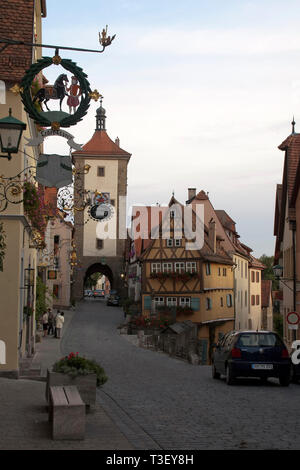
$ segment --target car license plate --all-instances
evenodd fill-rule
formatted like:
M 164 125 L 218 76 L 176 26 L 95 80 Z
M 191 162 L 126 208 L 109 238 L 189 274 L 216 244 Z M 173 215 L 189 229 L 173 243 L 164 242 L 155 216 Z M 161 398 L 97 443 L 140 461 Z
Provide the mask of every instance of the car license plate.
M 273 365 L 271 364 L 252 364 L 252 368 L 258 370 L 271 370 L 273 369 Z

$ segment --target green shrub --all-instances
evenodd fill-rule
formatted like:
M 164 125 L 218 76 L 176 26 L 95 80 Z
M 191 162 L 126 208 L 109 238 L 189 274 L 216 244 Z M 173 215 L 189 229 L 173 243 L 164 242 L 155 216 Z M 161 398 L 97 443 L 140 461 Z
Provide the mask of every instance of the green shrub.
M 96 361 L 87 359 L 78 355 L 78 354 L 71 353 L 67 356 L 66 356 L 58 361 L 53 365 L 53 372 L 57 372 L 67 374 L 73 377 L 80 375 L 87 375 L 91 373 L 95 373 L 97 377 L 97 387 L 99 387 L 105 383 L 108 379 L 103 368 L 99 365 Z

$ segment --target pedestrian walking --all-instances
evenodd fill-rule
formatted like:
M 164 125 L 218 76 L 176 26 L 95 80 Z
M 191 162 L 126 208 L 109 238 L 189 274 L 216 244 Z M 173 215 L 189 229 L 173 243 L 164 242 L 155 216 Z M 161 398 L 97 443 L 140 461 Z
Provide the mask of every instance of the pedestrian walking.
M 43 336 L 45 337 L 47 335 L 48 329 L 48 313 L 45 311 L 42 318 L 43 328 Z
M 53 334 L 54 334 L 54 315 L 51 309 L 49 307 L 48 310 L 48 335 Z
M 60 312 L 60 310 L 58 310 L 57 309 L 56 314 L 54 314 L 53 324 L 54 332 L 54 337 L 57 338 L 56 320 L 57 316 Z
M 63 327 L 64 321 L 64 312 L 61 312 L 57 314 L 56 319 L 56 329 L 57 335 L 56 337 L 60 339 L 61 337 L 61 331 Z

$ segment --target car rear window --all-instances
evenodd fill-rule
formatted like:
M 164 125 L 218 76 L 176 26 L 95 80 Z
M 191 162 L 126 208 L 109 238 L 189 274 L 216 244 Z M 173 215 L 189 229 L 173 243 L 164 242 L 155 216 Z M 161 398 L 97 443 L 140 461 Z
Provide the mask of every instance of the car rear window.
M 249 347 L 278 346 L 282 346 L 282 343 L 279 337 L 278 338 L 275 334 L 269 333 L 243 333 L 245 334 L 241 334 L 238 343 L 240 346 Z

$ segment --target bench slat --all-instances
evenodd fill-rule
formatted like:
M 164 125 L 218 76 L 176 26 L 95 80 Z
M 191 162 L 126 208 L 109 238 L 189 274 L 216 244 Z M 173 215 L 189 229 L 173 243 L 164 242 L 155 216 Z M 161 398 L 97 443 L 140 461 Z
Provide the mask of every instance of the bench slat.
M 71 405 L 84 405 L 80 395 L 76 386 L 65 386 L 64 389 L 67 400 L 70 406 Z
M 51 386 L 50 389 L 50 393 L 52 400 L 54 406 L 63 406 L 68 405 L 68 401 L 65 394 L 63 387 L 59 386 Z

